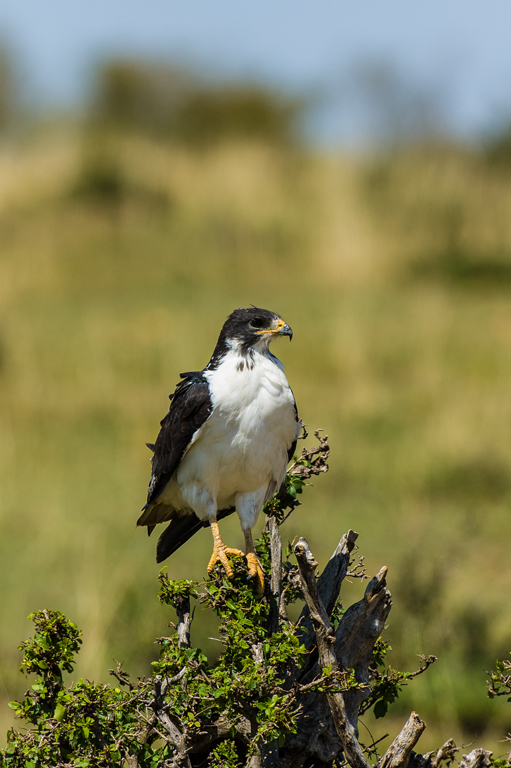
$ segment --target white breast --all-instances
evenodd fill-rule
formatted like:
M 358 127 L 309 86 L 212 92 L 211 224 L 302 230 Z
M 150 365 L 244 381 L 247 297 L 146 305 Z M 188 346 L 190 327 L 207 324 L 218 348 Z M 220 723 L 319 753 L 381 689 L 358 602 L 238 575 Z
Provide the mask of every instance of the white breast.
M 231 349 L 217 369 L 205 372 L 210 390 L 213 408 L 211 416 L 201 429 L 195 441 L 181 462 L 176 473 L 176 479 L 184 499 L 201 518 L 206 519 L 212 512 L 212 502 L 219 509 L 234 505 L 241 496 L 256 492 L 255 497 L 263 499 L 267 488 L 273 483 L 277 488 L 284 478 L 287 462 L 287 452 L 297 436 L 297 422 L 293 396 L 281 364 L 273 356 L 254 352 L 253 357 L 243 356 Z

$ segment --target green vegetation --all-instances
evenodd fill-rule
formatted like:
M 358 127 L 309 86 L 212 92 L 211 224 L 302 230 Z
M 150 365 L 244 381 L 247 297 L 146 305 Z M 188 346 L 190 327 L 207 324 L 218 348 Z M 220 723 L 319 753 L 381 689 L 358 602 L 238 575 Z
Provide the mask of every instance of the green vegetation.
M 302 765 L 304 749 L 294 742 L 295 737 L 310 741 L 312 720 L 324 720 L 325 714 L 315 713 L 326 696 L 340 693 L 348 703 L 350 694 L 361 692 L 360 715 L 372 710 L 376 718 L 386 717 L 388 706 L 396 701 L 404 685 L 436 660 L 431 656 L 416 673 L 400 673 L 385 665 L 390 646 L 372 633 L 366 637 L 363 632 L 367 604 L 357 616 L 358 605 L 340 613 L 334 606 L 332 631 L 341 631 L 343 619 L 349 626 L 340 645 L 368 643 L 370 681 L 363 663 L 355 662 L 356 669 L 321 667 L 316 656 L 312 626 L 307 632 L 307 612 L 295 623 L 288 619 L 280 595 L 288 606 L 305 597 L 303 580 L 289 560 L 282 565 L 280 551 L 271 547 L 278 526 L 298 505 L 296 496 L 303 491 L 304 477 L 324 471 L 326 441 L 319 446 L 319 456 L 303 455 L 292 465 L 306 474 L 288 475 L 287 493 L 276 495 L 266 510 L 276 520 L 256 543 L 258 554 L 271 577 L 263 596 L 256 594 L 243 562 L 233 561 L 234 577 L 228 580 L 221 565 L 201 584 L 189 580 L 171 581 L 163 568 L 159 575 L 161 603 L 175 609 L 179 623 L 175 634 L 157 639 L 161 657 L 152 663 L 152 675 L 133 681 L 120 663 L 110 671 L 118 683 L 113 686 L 81 680 L 66 687 L 62 673 L 73 673 L 74 658 L 82 643 L 80 630 L 60 613 L 43 610 L 31 615 L 36 630 L 33 638 L 18 647 L 25 652 L 20 672 L 38 676 L 21 702 L 9 702 L 17 717 L 30 725 L 28 729 L 9 731 L 6 748 L 0 753 L 0 765 L 10 768 L 44 768 L 136 766 L 140 768 L 171 765 L 239 767 L 256 755 L 263 765 L 277 765 L 276 758 L 290 760 L 290 765 Z M 201 650 L 190 645 L 191 598 L 213 611 L 219 619 L 218 636 L 223 649 L 219 659 L 211 664 Z M 335 570 L 356 574 L 359 568 L 349 556 L 355 542 L 345 545 Z M 375 743 L 361 747 L 369 759 L 379 756 Z M 341 762 L 334 755 L 340 749 L 338 740 L 327 766 L 334 768 Z M 329 601 L 335 605 L 342 578 Z M 277 574 L 279 586 L 272 585 Z
M 164 613 L 151 599 L 155 575 L 154 543 L 133 525 L 144 502 L 150 466 L 145 441 L 153 441 L 179 373 L 205 365 L 224 319 L 233 308 L 251 303 L 278 310 L 294 329 L 293 343 L 273 349 L 285 364 L 304 422 L 326 428 L 332 444 L 331 472 L 316 489 L 313 508 L 300 510 L 282 527 L 284 537 L 306 536 L 318 560 L 324 563 L 341 532 L 350 527 L 360 532 L 370 573 L 386 563 L 395 604 L 389 638 L 398 668 L 415 668 L 416 653 L 433 654 L 440 660 L 393 704 L 388 718 L 416 709 L 428 722 L 423 748 L 439 745 L 437 733 L 492 748 L 505 731 L 506 708 L 484 696 L 485 670 L 507 655 L 511 641 L 509 543 L 511 536 L 511 443 L 509 271 L 511 248 L 511 178 L 481 153 L 450 144 L 408 147 L 385 156 L 356 158 L 302 151 L 276 144 L 230 141 L 197 151 L 152 135 L 97 133 L 57 125 L 0 154 L 0 394 L 0 462 L 1 694 L 4 702 L 21 697 L 15 648 L 26 633 L 26 615 L 45 606 L 72 616 L 83 630 L 84 645 L 75 671 L 79 678 L 101 680 L 113 657 L 124 661 L 135 676 L 147 674 Z M 211 551 L 210 533 L 205 529 L 168 561 L 170 578 L 201 581 Z M 215 624 L 204 615 L 196 624 L 197 643 L 210 657 L 216 653 Z M 221 525 L 225 541 L 233 546 L 241 544 L 238 521 L 229 519 Z

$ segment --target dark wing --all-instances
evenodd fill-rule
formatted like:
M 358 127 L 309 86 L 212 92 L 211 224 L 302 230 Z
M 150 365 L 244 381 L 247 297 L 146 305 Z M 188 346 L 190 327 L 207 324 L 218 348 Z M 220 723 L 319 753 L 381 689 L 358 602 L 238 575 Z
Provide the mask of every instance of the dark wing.
M 288 451 L 288 463 L 291 461 L 295 453 L 297 444 L 297 438 L 291 445 Z M 297 424 L 301 429 L 302 423 L 298 415 L 298 413 L 295 399 L 294 398 L 294 392 L 293 394 L 293 402 Z
M 161 516 L 157 516 L 156 522 L 171 521 L 160 537 L 157 546 L 157 562 L 162 562 L 174 552 L 208 522 L 201 521 L 191 510 L 187 512 L 168 508 L 164 505 L 153 505 L 168 483 L 197 432 L 211 415 L 212 407 L 208 384 L 201 371 L 181 374 L 182 381 L 170 397 L 171 403 L 168 413 L 161 423 L 161 428 L 155 444 L 147 444 L 154 453 L 152 460 L 152 474 L 148 491 L 148 501 L 138 522 L 140 526 L 148 523 L 143 522 L 151 508 L 161 511 Z M 218 511 L 217 518 L 219 520 L 233 512 L 234 508 Z M 148 524 L 148 534 L 154 529 L 154 524 Z
M 168 413 L 161 422 L 161 428 L 154 446 L 154 455 L 152 459 L 152 476 L 149 484 L 147 502 L 154 502 L 162 492 L 176 469 L 183 455 L 196 433 L 209 417 L 212 411 L 212 406 L 208 383 L 201 372 L 194 372 L 181 375 L 184 379 L 176 388 L 174 394 L 170 396 L 171 404 Z

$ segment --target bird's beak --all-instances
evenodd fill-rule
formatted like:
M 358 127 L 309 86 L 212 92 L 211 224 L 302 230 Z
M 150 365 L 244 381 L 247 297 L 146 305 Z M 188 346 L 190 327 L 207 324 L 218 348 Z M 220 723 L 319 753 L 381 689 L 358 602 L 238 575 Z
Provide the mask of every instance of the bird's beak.
M 285 324 L 277 331 L 278 335 L 289 336 L 291 342 L 293 336 L 293 332 L 290 326 L 286 324 Z
M 265 330 L 257 331 L 257 334 L 263 335 L 261 334 L 281 335 L 288 336 L 291 341 L 293 334 L 292 330 L 289 325 L 285 324 L 283 320 L 279 319 L 275 328 L 269 330 Z

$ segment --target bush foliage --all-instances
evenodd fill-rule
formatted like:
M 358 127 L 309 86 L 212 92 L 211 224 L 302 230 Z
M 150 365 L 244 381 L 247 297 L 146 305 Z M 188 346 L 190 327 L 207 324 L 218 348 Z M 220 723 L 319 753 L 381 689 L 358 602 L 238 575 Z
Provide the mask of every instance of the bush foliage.
M 179 632 L 157 640 L 161 652 L 151 676 L 133 681 L 120 663 L 111 673 L 118 682 L 113 686 L 81 680 L 66 686 L 63 673 L 72 673 L 75 656 L 81 645 L 80 630 L 57 611 L 42 610 L 30 616 L 35 626 L 34 637 L 18 646 L 24 653 L 21 671 L 36 678 L 21 702 L 10 702 L 17 716 L 31 726 L 25 731 L 10 730 L 0 764 L 14 768 L 113 766 L 134 765 L 141 767 L 204 764 L 234 768 L 266 750 L 284 748 L 288 735 L 296 733 L 304 695 L 340 689 L 361 688 L 353 670 L 345 669 L 340 677 L 327 668 L 308 685 L 299 684 L 298 673 L 310 652 L 306 647 L 307 633 L 277 607 L 268 588 L 261 598 L 246 575 L 246 566 L 237 559 L 232 580 L 227 578 L 221 566 L 201 584 L 186 580 L 170 581 L 164 569 L 160 572 L 159 601 L 176 609 L 181 625 L 190 621 L 190 599 L 213 611 L 219 620 L 218 635 L 224 649 L 217 661 L 210 663 L 201 650 L 190 646 L 188 636 Z M 282 491 L 267 505 L 266 512 L 280 524 L 299 503 L 298 498 L 310 476 L 327 470 L 328 443 L 321 437 L 319 445 L 295 460 Z M 384 715 L 388 704 L 395 699 L 408 676 L 385 667 L 384 658 L 390 646 L 378 640 L 374 648 L 374 673 L 370 691 L 364 703 L 364 711 L 373 707 L 377 716 Z M 296 567 L 288 560 L 282 565 L 284 605 L 304 599 Z M 271 539 L 267 528 L 257 543 L 258 556 L 267 573 L 271 568 Z M 336 624 L 345 613 L 338 601 L 331 617 Z
M 415 673 L 398 672 L 385 664 L 390 645 L 377 636 L 368 639 L 371 655 L 369 680 L 358 670 L 337 664 L 319 670 L 305 683 L 302 668 L 314 669 L 315 639 L 307 629 L 306 609 L 296 623 L 288 618 L 286 606 L 304 599 L 307 589 L 303 576 L 288 558 L 281 566 L 282 599 L 277 606 L 269 582 L 264 595 L 258 595 L 240 559 L 234 562 L 234 577 L 228 580 L 221 565 L 201 584 L 187 580 L 173 581 L 161 569 L 159 601 L 174 608 L 180 621 L 174 634 L 156 639 L 161 651 L 150 676 L 133 681 L 120 663 L 109 672 L 116 680 L 114 685 L 98 684 L 81 679 L 66 686 L 63 673 L 71 673 L 82 641 L 77 626 L 57 611 L 43 610 L 30 615 L 36 629 L 32 638 L 18 646 L 24 653 L 21 671 L 36 678 L 21 702 L 10 702 L 17 717 L 29 723 L 29 729 L 9 732 L 7 745 L 0 756 L 0 765 L 11 768 L 71 767 L 146 768 L 207 765 L 211 768 L 238 768 L 243 765 L 336 766 L 345 765 L 341 750 L 327 762 L 307 762 L 285 749 L 304 723 L 303 717 L 315 693 L 319 702 L 340 692 L 347 701 L 352 692 L 362 694 L 357 716 L 371 710 L 377 718 L 384 717 L 406 683 L 433 663 L 434 657 L 427 658 Z M 269 521 L 274 520 L 277 526 L 292 513 L 309 478 L 327 470 L 328 443 L 316 433 L 320 444 L 294 460 L 284 487 L 265 508 Z M 191 599 L 215 613 L 219 622 L 218 638 L 224 648 L 217 661 L 210 662 L 201 650 L 190 645 Z M 275 539 L 269 522 L 257 543 L 258 556 L 267 574 L 275 575 L 274 553 Z M 489 684 L 490 696 L 509 695 L 509 662 L 501 663 Z M 352 627 L 355 605 L 346 612 L 338 598 L 330 614 L 332 630 L 337 631 L 344 622 Z M 352 577 L 365 577 L 359 561 L 350 563 Z M 436 762 L 453 760 L 452 742 Z M 378 757 L 375 744 L 362 747 L 367 757 Z

